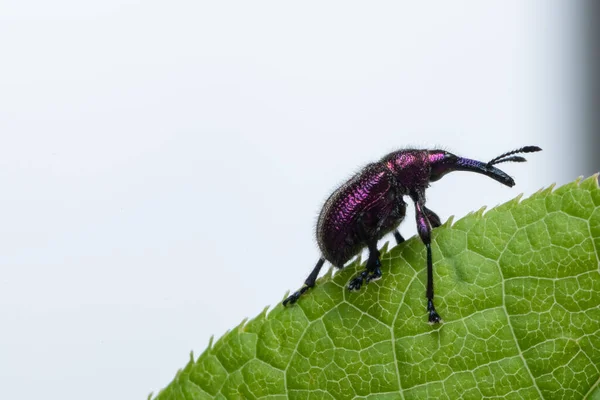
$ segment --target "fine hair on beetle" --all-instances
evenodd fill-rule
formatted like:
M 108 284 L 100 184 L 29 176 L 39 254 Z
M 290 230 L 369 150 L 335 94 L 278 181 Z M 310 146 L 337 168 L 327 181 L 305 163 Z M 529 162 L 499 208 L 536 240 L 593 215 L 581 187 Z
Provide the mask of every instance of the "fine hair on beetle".
M 435 182 L 448 173 L 455 171 L 467 171 L 485 175 L 509 187 L 516 185 L 514 179 L 495 166 L 506 162 L 526 162 L 525 158 L 519 154 L 537 152 L 543 150 L 536 146 L 526 146 L 502 154 L 486 162 L 456 156 L 446 150 L 404 149 L 389 153 L 376 162 L 368 164 L 337 188 L 325 201 L 318 218 L 316 228 L 316 239 L 321 255 L 312 271 L 306 279 L 303 286 L 283 301 L 284 306 L 297 302 L 306 291 L 314 286 L 320 271 L 326 260 L 338 269 L 363 250 L 368 248 L 368 256 L 365 269 L 348 283 L 347 288 L 352 291 L 360 289 L 362 285 L 381 278 L 382 274 L 378 240 L 392 232 L 398 245 L 405 240 L 397 229 L 405 217 L 407 204 L 403 196 L 408 196 L 414 205 L 418 234 L 425 246 L 427 275 L 426 293 L 428 320 L 433 324 L 443 321 L 434 306 L 433 264 L 431 246 L 431 230 L 442 224 L 438 215 L 426 207 L 425 192 L 431 182 Z

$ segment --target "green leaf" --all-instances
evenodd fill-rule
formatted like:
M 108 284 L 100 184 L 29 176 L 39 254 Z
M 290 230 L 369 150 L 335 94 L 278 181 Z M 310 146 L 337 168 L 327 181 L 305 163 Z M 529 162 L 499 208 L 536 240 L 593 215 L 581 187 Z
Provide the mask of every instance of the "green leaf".
M 358 261 L 333 276 L 330 272 L 294 306 L 286 308 L 279 305 L 230 331 L 178 373 L 173 382 L 157 395 L 159 400 L 190 399 L 414 399 L 499 398 L 522 399 L 600 399 L 600 192 L 597 175 L 583 181 L 577 181 L 555 190 L 546 189 L 521 202 L 519 197 L 484 214 L 482 210 L 434 230 L 433 248 L 437 309 L 445 321 L 436 327 L 427 323 L 425 296 L 425 248 L 417 237 L 382 253 L 383 278 L 368 285 L 359 292 L 347 292 L 345 285 L 361 268 Z

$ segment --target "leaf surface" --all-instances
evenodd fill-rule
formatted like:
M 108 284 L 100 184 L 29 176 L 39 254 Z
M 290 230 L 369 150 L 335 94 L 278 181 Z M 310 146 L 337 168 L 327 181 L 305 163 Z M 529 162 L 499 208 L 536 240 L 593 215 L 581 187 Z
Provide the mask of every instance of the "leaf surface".
M 433 252 L 437 310 L 445 321 L 436 327 L 427 323 L 425 292 L 425 248 L 417 237 L 389 250 L 382 250 L 383 278 L 364 287 L 358 292 L 348 292 L 344 287 L 361 269 L 359 260 L 332 276 L 331 271 L 293 307 L 284 308 L 280 304 L 231 330 L 178 373 L 173 382 L 156 396 L 158 400 L 193 399 L 416 399 L 497 398 L 520 399 L 600 399 L 600 192 L 597 175 L 553 190 L 548 188 L 520 202 L 518 198 L 495 208 L 484 214 L 482 210 L 433 230 Z

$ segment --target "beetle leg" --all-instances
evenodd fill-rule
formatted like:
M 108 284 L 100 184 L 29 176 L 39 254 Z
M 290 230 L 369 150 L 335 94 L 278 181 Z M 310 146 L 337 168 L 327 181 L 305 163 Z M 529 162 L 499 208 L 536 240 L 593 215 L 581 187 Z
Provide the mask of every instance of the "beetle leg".
M 373 281 L 380 279 L 382 275 L 381 268 L 380 253 L 376 245 L 376 241 L 373 241 L 369 246 L 369 259 L 366 266 L 366 270 L 370 273 L 366 276 L 367 283 Z
M 432 228 L 436 228 L 442 225 L 440 217 L 434 212 L 426 207 L 422 206 L 424 212 L 431 225 Z
M 368 258 L 365 270 L 360 273 L 359 275 L 352 279 L 348 285 L 348 290 L 359 290 L 362 285 L 365 281 L 368 282 L 380 279 L 382 275 L 381 270 L 381 263 L 379 258 L 380 254 L 379 250 L 377 248 L 377 241 L 371 241 L 368 246 L 369 250 L 369 258 Z
M 405 240 L 402 236 L 398 230 L 395 230 L 394 232 L 394 236 L 397 243 L 398 244 L 400 244 L 404 242 Z
M 366 270 L 363 271 L 357 276 L 350 281 L 347 288 L 351 291 L 358 290 L 360 290 L 361 287 L 368 274 L 368 270 L 364 269 Z
M 441 318 L 435 309 L 433 301 L 434 295 L 433 275 L 431 241 L 431 224 L 427 216 L 424 205 L 421 203 L 424 203 L 419 195 L 415 195 L 413 199 L 415 203 L 417 228 L 420 237 L 426 247 L 427 253 L 427 284 L 426 288 L 427 306 L 427 310 L 429 313 L 429 322 L 433 324 L 441 322 Z
M 293 304 L 300 298 L 300 296 L 310 288 L 314 287 L 316 280 L 323 265 L 325 260 L 322 256 L 318 261 L 314 269 L 309 275 L 305 281 L 303 287 L 288 297 L 283 301 L 283 306 L 286 306 L 288 303 Z

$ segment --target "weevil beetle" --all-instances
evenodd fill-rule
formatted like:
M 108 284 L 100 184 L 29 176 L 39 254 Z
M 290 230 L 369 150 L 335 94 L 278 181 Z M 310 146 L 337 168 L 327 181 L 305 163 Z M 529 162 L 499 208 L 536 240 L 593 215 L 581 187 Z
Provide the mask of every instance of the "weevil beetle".
M 486 163 L 457 156 L 443 150 L 404 149 L 390 153 L 377 162 L 369 164 L 334 191 L 326 201 L 320 213 L 316 228 L 317 241 L 322 255 L 302 287 L 283 301 L 284 306 L 295 303 L 307 289 L 312 288 L 326 259 L 335 267 L 340 268 L 365 247 L 370 251 L 365 270 L 349 281 L 348 290 L 358 290 L 364 284 L 382 277 L 377 241 L 392 231 L 398 244 L 405 241 L 397 229 L 404 218 L 407 204 L 402 199 L 408 195 L 415 204 L 417 231 L 427 251 L 427 282 L 426 287 L 427 309 L 430 323 L 439 323 L 441 319 L 434 306 L 434 293 L 431 242 L 431 229 L 441 225 L 441 221 L 437 214 L 425 206 L 425 191 L 429 184 L 438 180 L 448 173 L 454 171 L 469 171 L 485 175 L 511 188 L 515 183 L 513 179 L 494 165 L 504 162 L 525 162 L 525 158 L 515 154 L 537 152 L 543 150 L 536 146 L 526 146 L 503 154 Z

